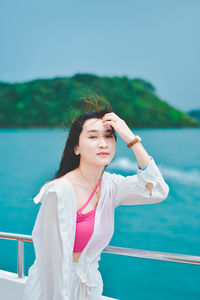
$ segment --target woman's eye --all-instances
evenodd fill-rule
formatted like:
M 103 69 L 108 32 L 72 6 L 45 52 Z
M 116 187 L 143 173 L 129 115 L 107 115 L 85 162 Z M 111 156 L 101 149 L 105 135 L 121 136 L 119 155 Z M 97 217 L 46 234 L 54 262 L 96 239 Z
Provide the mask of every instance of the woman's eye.
M 113 135 L 110 135 L 108 136 L 105 137 L 112 138 L 113 138 Z M 96 136 L 91 136 L 88 138 L 96 138 Z

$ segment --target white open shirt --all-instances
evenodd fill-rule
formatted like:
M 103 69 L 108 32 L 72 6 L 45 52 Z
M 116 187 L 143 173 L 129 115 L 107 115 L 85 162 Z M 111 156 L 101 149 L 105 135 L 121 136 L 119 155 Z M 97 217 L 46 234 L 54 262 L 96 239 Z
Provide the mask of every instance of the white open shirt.
M 27 281 L 25 287 L 23 300 L 69 300 L 73 299 L 82 300 L 86 300 L 91 293 L 91 288 L 99 285 L 103 288 L 103 283 L 101 275 L 98 269 L 101 252 L 109 244 L 114 232 L 114 212 L 116 207 L 120 205 L 134 205 L 158 203 L 166 199 L 169 192 L 169 188 L 154 160 L 151 155 L 151 159 L 145 170 L 137 169 L 137 174 L 126 176 L 121 175 L 104 171 L 102 178 L 100 199 L 97 206 L 95 218 L 94 231 L 88 243 L 81 254 L 77 267 L 77 273 L 79 280 L 75 291 L 71 291 L 71 277 L 76 225 L 77 202 L 75 191 L 70 181 L 65 178 L 59 178 L 45 184 L 37 195 L 33 199 L 36 204 L 42 202 L 39 210 L 32 233 L 32 236 L 36 258 L 33 265 L 29 268 Z M 153 183 L 152 196 L 146 186 L 148 182 Z

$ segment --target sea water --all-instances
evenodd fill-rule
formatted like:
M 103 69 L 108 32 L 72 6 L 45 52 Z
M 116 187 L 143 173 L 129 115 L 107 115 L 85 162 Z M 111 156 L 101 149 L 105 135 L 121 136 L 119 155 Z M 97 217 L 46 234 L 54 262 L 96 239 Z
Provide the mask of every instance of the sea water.
M 109 245 L 128 248 L 192 255 L 200 255 L 200 134 L 200 129 L 180 129 L 143 129 L 131 130 L 142 138 L 142 144 L 146 150 L 154 159 L 170 189 L 168 198 L 160 203 L 149 205 L 118 206 L 115 211 L 115 232 Z M 61 157 L 69 131 L 58 129 L 0 129 L 0 155 L 1 159 L 0 170 L 0 231 L 32 235 L 31 234 L 40 205 L 35 205 L 32 200 L 42 184 L 54 176 L 59 167 Z M 193 300 L 200 299 L 200 265 L 171 262 L 102 253 L 99 263 L 99 269 L 102 275 L 104 286 L 103 295 L 123 300 L 166 300 L 170 298 L 174 300 Z M 116 153 L 114 159 L 106 169 L 108 172 L 121 174 L 125 176 L 135 174 L 137 170 L 137 160 L 132 150 L 127 147 L 125 142 L 117 135 Z M 17 272 L 17 241 L 0 239 L 0 269 L 12 272 Z M 25 241 L 25 275 L 35 259 L 33 244 Z

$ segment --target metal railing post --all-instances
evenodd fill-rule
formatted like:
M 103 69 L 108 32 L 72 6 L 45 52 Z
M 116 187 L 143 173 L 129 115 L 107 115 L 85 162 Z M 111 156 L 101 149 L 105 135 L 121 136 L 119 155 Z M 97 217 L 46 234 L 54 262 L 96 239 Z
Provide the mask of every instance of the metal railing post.
M 24 243 L 23 241 L 18 239 L 17 242 L 17 267 L 18 277 L 20 278 L 24 278 Z
M 31 242 L 32 242 L 32 237 L 31 235 L 27 235 L 4 232 L 0 232 L 0 238 L 11 240 L 17 240 L 17 268 L 18 278 L 24 278 L 24 241 Z

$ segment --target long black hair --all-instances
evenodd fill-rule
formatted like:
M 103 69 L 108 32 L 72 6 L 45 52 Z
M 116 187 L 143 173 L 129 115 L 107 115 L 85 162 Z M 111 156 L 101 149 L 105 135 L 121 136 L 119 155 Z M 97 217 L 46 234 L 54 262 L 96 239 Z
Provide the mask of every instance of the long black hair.
M 79 137 L 82 131 L 85 121 L 93 118 L 102 119 L 104 115 L 112 111 L 112 110 L 111 106 L 105 105 L 107 106 L 102 109 L 101 109 L 90 111 L 83 113 L 77 118 L 74 120 L 71 126 L 66 143 L 64 149 L 61 160 L 59 168 L 54 177 L 47 182 L 49 182 L 53 180 L 61 177 L 67 173 L 75 169 L 79 166 L 80 162 L 80 154 L 78 155 L 77 156 L 74 152 L 74 147 L 79 144 Z M 116 141 L 117 139 L 114 128 L 111 125 L 111 129 L 115 139 Z M 104 172 L 107 165 L 104 168 L 103 172 Z

